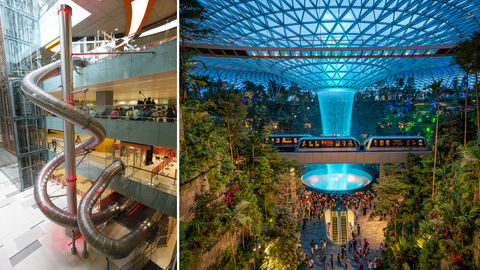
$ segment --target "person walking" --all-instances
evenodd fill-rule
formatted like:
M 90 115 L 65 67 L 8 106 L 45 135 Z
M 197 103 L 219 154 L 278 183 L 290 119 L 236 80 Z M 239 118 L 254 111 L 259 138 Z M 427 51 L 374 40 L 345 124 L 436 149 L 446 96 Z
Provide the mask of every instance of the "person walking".
M 311 244 L 311 254 L 314 255 L 314 249 L 315 245 L 313 239 L 312 240 L 310 246 Z
M 358 266 L 358 268 L 359 270 L 363 270 L 363 261 L 361 258 Z
M 360 225 L 361 224 L 357 223 L 357 235 L 360 235 Z
M 342 267 L 342 261 L 340 253 L 338 253 L 337 256 L 337 261 L 339 266 Z
M 334 266 L 334 258 L 332 253 L 331 255 L 331 259 L 330 257 L 331 261 L 331 267 L 333 270 Z
M 349 268 L 349 261 L 348 256 L 345 260 L 345 269 L 348 270 Z
M 369 260 L 368 263 L 368 270 L 373 270 L 373 264 L 371 260 Z

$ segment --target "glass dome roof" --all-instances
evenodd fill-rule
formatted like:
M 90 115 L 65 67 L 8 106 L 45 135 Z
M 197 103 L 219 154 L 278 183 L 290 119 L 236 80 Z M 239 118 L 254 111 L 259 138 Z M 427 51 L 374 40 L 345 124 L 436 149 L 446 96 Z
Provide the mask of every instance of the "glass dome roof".
M 210 35 L 189 37 L 191 43 L 224 46 L 251 47 L 253 51 L 247 51 L 249 56 L 255 56 L 255 48 L 312 48 L 358 48 L 380 47 L 397 48 L 401 46 L 423 46 L 453 44 L 469 36 L 476 30 L 480 29 L 480 1 L 464 0 L 270 0 L 215 0 L 200 0 L 206 9 L 208 19 L 205 23 L 213 30 Z M 413 69 L 428 69 L 433 70 L 451 65 L 451 57 L 355 58 L 336 58 L 330 54 L 331 58 L 258 58 L 252 57 L 238 58 L 202 56 L 198 58 L 206 64 L 209 75 L 215 75 L 227 80 L 232 76 L 256 81 L 264 79 L 268 80 L 276 78 L 297 83 L 312 90 L 327 87 L 347 87 L 361 89 L 377 81 L 402 72 L 407 72 Z M 371 55 L 382 54 L 383 51 L 376 52 L 372 49 Z M 438 49 L 431 49 L 428 54 L 435 54 Z

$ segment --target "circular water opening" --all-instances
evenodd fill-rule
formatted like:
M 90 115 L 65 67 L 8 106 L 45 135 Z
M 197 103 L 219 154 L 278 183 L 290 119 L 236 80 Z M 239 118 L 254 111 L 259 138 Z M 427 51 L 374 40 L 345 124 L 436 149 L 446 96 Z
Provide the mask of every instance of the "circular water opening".
M 316 169 L 309 171 L 302 176 L 302 181 L 305 185 L 314 190 L 319 191 L 335 192 L 352 191 L 356 190 L 361 189 L 369 185 L 372 179 L 370 175 L 364 171 L 358 169 L 350 168 L 346 168 L 340 172 L 334 172 L 333 174 L 331 169 L 329 173 L 329 171 L 326 167 L 321 169 Z

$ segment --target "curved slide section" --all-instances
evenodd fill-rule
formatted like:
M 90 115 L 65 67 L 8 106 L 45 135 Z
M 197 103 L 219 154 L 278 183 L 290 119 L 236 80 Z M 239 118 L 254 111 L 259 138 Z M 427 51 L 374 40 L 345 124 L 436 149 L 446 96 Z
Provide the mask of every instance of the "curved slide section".
M 51 113 L 88 131 L 92 136 L 88 139 L 80 143 L 75 146 L 75 156 L 84 154 L 94 148 L 104 140 L 105 136 L 105 131 L 102 125 L 92 117 L 84 113 L 71 104 L 66 103 L 41 89 L 38 84 L 47 79 L 60 73 L 60 60 L 29 73 L 22 81 L 21 86 L 25 97 L 38 106 Z M 55 157 L 44 166 L 38 175 L 34 185 L 34 196 L 36 203 L 41 211 L 51 220 L 55 223 L 63 227 L 72 228 L 77 228 L 77 216 L 62 209 L 53 204 L 48 195 L 47 188 L 47 182 L 54 170 L 64 162 L 66 153 L 62 152 Z M 115 216 L 118 211 L 117 205 L 114 205 L 93 215 L 93 220 L 97 223 L 102 223 Z
M 105 169 L 81 201 L 81 211 L 76 215 L 68 212 L 58 207 L 50 200 L 47 190 L 47 183 L 53 171 L 66 160 L 64 151 L 56 156 L 45 165 L 39 173 L 34 185 L 34 196 L 36 203 L 45 216 L 58 225 L 68 228 L 80 228 L 81 232 L 85 234 L 85 240 L 105 255 L 114 258 L 121 258 L 127 256 L 146 236 L 152 226 L 151 222 L 145 222 L 131 233 L 119 240 L 112 240 L 96 229 L 95 224 L 100 224 L 116 216 L 122 209 L 116 204 L 92 215 L 93 206 L 115 175 L 121 171 L 124 166 L 121 160 L 116 161 Z M 85 130 L 92 136 L 88 139 L 75 145 L 74 155 L 78 156 L 86 153 L 93 149 L 104 140 L 106 133 L 102 125 L 90 115 L 86 114 L 72 105 L 61 100 L 46 92 L 38 86 L 41 82 L 60 73 L 61 63 L 57 61 L 27 74 L 22 81 L 21 87 L 26 98 L 43 109 Z M 79 224 L 78 216 L 82 218 L 82 222 Z M 79 61 L 79 57 L 72 60 Z
M 80 231 L 86 241 L 96 250 L 106 256 L 114 258 L 123 258 L 129 255 L 133 249 L 145 240 L 153 227 L 155 218 L 145 220 L 136 229 L 119 239 L 114 239 L 110 238 L 97 229 L 91 217 L 92 215 L 92 209 L 115 175 L 125 168 L 123 164 L 119 159 L 105 169 L 100 175 L 92 186 L 81 200 L 78 211 L 78 223 Z

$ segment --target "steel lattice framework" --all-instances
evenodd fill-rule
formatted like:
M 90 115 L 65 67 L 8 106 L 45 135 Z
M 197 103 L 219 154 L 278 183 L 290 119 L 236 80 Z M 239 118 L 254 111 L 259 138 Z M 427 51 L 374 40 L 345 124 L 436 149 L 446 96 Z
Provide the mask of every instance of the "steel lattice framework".
M 206 64 L 210 75 L 215 75 L 230 81 L 238 79 L 258 81 L 275 79 L 292 81 L 311 89 L 331 87 L 345 87 L 361 89 L 379 80 L 413 70 L 433 70 L 450 65 L 453 59 L 435 46 L 451 45 L 470 36 L 474 31 L 480 29 L 480 0 L 474 0 L 225 0 L 221 1 L 201 0 L 207 11 L 209 19 L 205 22 L 214 30 L 207 36 L 188 36 L 191 43 L 201 47 L 210 46 L 209 53 L 214 54 L 219 52 L 215 47 L 224 48 L 229 47 L 242 48 L 242 56 L 238 59 L 238 52 L 230 56 L 223 51 L 222 57 L 198 57 Z M 417 50 L 402 50 L 401 46 L 428 46 Z M 363 57 L 354 57 L 354 53 L 369 54 Z M 338 58 L 333 54 L 338 52 L 342 55 L 347 57 Z M 402 57 L 419 54 L 426 57 Z M 295 48 L 309 48 L 306 50 L 293 51 Z M 319 51 L 314 55 L 316 47 Z M 361 51 L 353 50 L 360 47 Z M 323 53 L 330 54 L 323 57 Z

